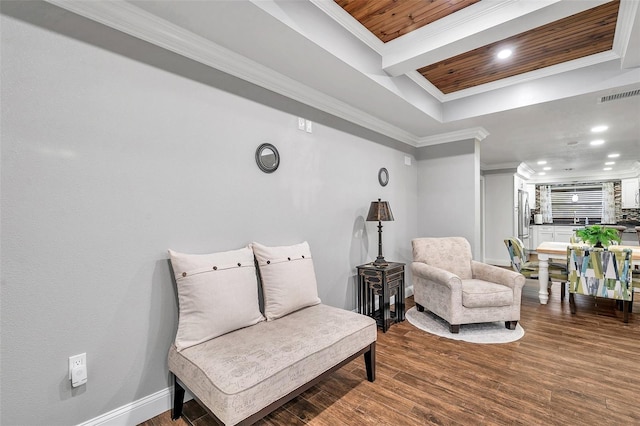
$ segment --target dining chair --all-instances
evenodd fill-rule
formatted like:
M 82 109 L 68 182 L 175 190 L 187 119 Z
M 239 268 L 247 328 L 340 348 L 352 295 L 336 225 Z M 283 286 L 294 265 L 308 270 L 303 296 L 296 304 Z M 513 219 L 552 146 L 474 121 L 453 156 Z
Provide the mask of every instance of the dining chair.
M 576 308 L 574 294 L 586 295 L 617 300 L 622 302 L 623 318 L 624 323 L 628 323 L 629 313 L 633 299 L 631 249 L 614 246 L 603 248 L 572 244 L 567 247 L 567 259 L 569 283 L 569 298 L 571 313 L 576 314 Z
M 528 255 L 525 250 L 522 242 L 519 238 L 511 237 L 504 240 L 506 246 L 511 260 L 511 265 L 513 270 L 520 273 L 529 279 L 538 279 L 539 275 L 539 262 L 535 261 L 530 261 Z M 568 280 L 566 264 L 555 262 L 549 262 L 549 278 L 548 289 L 550 289 L 553 281 L 561 282 L 561 301 L 565 300 L 566 284 Z

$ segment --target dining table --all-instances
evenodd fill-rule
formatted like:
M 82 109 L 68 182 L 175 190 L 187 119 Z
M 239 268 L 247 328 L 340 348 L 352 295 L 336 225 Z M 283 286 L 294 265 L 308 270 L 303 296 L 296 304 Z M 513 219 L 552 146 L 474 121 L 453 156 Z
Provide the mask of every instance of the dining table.
M 549 259 L 563 259 L 566 263 L 567 255 L 567 249 L 570 243 L 566 242 L 541 242 L 536 249 L 539 263 L 539 299 L 541 304 L 547 304 L 549 298 L 548 289 L 549 271 L 548 273 Z M 640 246 L 619 245 L 618 247 L 632 249 L 632 264 L 636 265 L 640 264 Z

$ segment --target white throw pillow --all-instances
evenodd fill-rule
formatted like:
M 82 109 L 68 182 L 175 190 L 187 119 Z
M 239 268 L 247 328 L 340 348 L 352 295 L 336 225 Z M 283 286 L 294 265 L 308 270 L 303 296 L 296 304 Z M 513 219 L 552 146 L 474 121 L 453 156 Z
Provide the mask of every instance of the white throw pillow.
M 267 320 L 273 320 L 305 307 L 321 303 L 318 297 L 315 272 L 308 242 L 304 242 L 299 244 L 290 246 L 268 247 L 255 242 L 251 246 L 258 262 L 262 284 L 264 303 L 264 312 Z
M 250 247 L 237 250 L 210 254 L 184 254 L 169 250 L 170 257 L 176 280 L 179 304 L 179 320 L 175 343 L 178 351 L 211 339 L 234 330 L 252 325 L 265 320 L 259 309 L 257 278 L 253 253 Z

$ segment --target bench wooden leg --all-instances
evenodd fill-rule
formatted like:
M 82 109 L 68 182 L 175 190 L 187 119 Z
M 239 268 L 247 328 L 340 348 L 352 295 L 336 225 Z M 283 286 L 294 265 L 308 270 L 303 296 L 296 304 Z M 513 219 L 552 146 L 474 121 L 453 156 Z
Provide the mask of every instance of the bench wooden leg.
M 574 293 L 570 292 L 569 295 L 569 299 L 571 315 L 576 313 L 576 306 L 575 302 Z
M 630 302 L 628 301 L 623 301 L 623 321 L 624 323 L 628 323 L 629 321 L 629 308 Z
M 368 381 L 373 382 L 375 381 L 375 354 L 376 342 L 374 342 L 370 345 L 370 349 L 366 352 L 364 354 L 365 363 Z
M 455 334 L 459 333 L 460 329 L 460 324 L 455 324 L 457 325 L 450 324 L 449 328 L 451 333 Z
M 510 330 L 515 330 L 517 326 L 518 321 L 505 321 L 505 327 Z
M 415 305 L 417 310 L 420 312 L 424 312 L 424 307 L 421 305 L 417 303 Z
M 177 420 L 182 416 L 182 412 L 185 392 L 184 388 L 179 384 L 175 375 L 173 375 L 174 379 L 174 396 L 172 414 L 172 420 Z

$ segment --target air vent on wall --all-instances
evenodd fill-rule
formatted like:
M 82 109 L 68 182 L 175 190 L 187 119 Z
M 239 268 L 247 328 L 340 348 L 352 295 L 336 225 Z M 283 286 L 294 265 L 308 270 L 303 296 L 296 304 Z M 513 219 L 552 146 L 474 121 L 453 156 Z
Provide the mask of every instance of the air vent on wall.
M 618 100 L 634 96 L 640 95 L 640 89 L 636 90 L 621 93 L 602 97 L 599 98 L 598 103 L 602 103 L 611 101 Z

